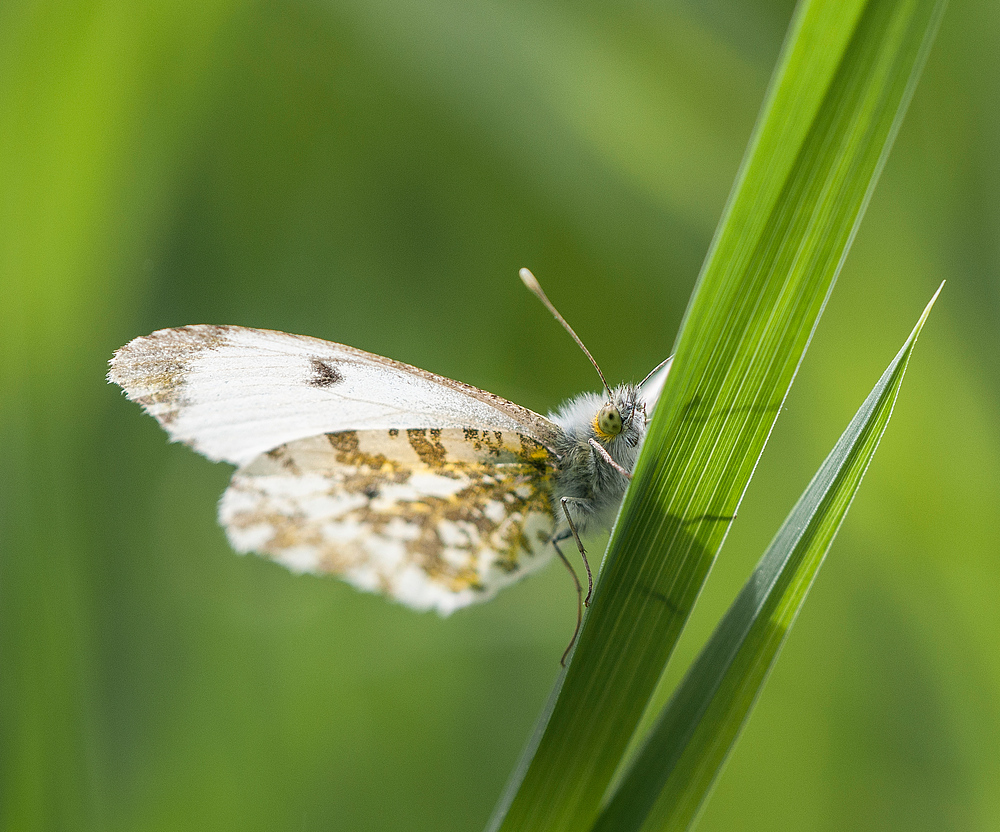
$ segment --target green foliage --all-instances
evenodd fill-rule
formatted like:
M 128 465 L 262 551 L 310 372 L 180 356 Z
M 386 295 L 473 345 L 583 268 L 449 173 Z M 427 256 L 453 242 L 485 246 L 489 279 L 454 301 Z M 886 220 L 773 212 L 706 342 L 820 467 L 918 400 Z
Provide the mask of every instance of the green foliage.
M 609 548 L 604 572 L 571 664 L 525 771 L 499 828 L 514 831 L 589 828 L 732 521 L 844 257 L 923 62 L 940 10 L 940 3 L 860 2 L 853 6 L 835 0 L 805 4 L 793 27 L 746 161 L 683 324 L 672 369 Z
M 755 570 L 672 697 L 593 828 L 595 832 L 682 829 L 691 827 L 753 706 L 850 505 L 887 426 L 914 344 L 938 295 L 934 296 L 905 344 L 876 385 L 776 535 Z

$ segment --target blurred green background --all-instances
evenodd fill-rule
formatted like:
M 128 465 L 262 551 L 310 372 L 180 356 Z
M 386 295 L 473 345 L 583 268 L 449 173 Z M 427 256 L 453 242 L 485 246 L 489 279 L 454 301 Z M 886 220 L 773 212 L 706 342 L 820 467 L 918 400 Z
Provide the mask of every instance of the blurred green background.
M 331 580 L 293 576 L 267 561 L 234 556 L 215 522 L 215 504 L 232 470 L 167 442 L 156 424 L 103 379 L 113 349 L 158 327 L 229 322 L 304 333 L 361 347 L 486 388 L 543 413 L 596 381 L 591 367 L 515 276 L 529 265 L 613 379 L 640 377 L 667 354 L 747 141 L 793 7 L 789 2 L 626 3 L 422 0 L 86 2 L 8 0 L 0 6 L 0 822 L 2 830 L 471 830 L 481 829 L 551 688 L 574 617 L 573 589 L 559 565 L 450 620 L 415 613 Z M 1000 440 L 1000 280 L 1000 6 L 976 0 L 952 5 L 859 235 L 732 531 L 665 682 L 676 680 L 943 278 L 949 282 L 920 341 L 886 438 L 778 665 L 704 815 L 701 830 L 994 830 L 1000 827 Z

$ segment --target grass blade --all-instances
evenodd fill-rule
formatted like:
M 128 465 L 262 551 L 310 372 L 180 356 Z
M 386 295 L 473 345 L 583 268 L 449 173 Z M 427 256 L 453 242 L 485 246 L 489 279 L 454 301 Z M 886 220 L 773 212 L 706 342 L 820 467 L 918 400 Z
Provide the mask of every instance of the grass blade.
M 704 267 L 679 337 L 674 364 L 610 543 L 600 581 L 575 654 L 488 828 L 508 832 L 578 830 L 594 823 L 602 799 L 725 536 L 859 222 L 926 55 L 943 3 L 939 0 L 813 0 L 798 9 L 778 69 L 727 210 Z
M 926 307 L 909 338 L 862 405 L 773 540 L 755 570 L 661 714 L 620 785 L 593 828 L 595 832 L 619 832 L 687 829 L 693 823 L 741 730 L 843 520 L 887 426 L 915 342 L 941 289 Z

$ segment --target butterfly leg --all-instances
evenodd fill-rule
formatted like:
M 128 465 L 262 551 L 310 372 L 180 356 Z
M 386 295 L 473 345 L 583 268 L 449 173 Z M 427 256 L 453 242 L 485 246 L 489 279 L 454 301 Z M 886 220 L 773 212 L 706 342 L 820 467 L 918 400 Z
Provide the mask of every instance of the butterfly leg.
M 562 656 L 560 662 L 564 668 L 566 665 L 566 659 L 575 643 L 581 628 L 582 622 L 582 611 L 583 601 L 582 586 L 574 569 L 562 552 L 557 544 L 557 540 L 553 536 L 552 544 L 561 560 L 569 571 L 575 584 L 578 598 L 577 613 L 577 620 L 573 635 Z
M 613 468 L 628 479 L 632 480 L 632 474 L 625 469 L 611 457 L 607 450 L 594 438 L 590 438 L 589 443 L 603 460 L 609 464 Z
M 576 526 L 568 509 L 568 503 L 574 499 L 570 497 L 562 497 L 560 501 L 569 526 L 569 529 L 576 543 L 584 564 L 587 573 L 588 583 L 588 592 L 583 604 L 589 607 L 593 589 L 593 578 L 584 547 L 581 540 Z M 565 539 L 566 533 L 564 532 L 560 539 Z

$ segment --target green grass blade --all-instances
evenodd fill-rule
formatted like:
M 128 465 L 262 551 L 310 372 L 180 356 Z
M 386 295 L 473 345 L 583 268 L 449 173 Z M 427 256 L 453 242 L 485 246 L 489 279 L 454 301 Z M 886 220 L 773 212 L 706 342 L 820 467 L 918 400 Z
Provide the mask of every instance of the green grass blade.
M 773 540 L 755 570 L 661 714 L 620 785 L 593 828 L 595 832 L 619 832 L 687 829 L 694 822 L 747 718 L 852 501 L 890 419 L 912 349 L 940 290 L 925 309 L 909 338 L 862 405 Z
M 488 828 L 522 832 L 589 828 L 726 533 L 856 229 L 927 52 L 943 4 L 938 0 L 815 0 L 800 6 L 732 197 L 698 283 L 677 344 L 675 362 L 610 543 L 601 578 L 574 657 Z

